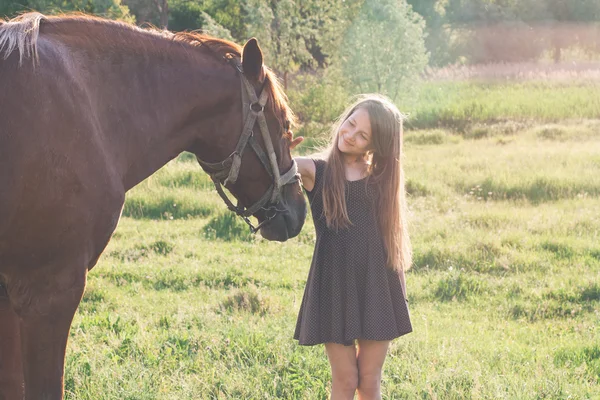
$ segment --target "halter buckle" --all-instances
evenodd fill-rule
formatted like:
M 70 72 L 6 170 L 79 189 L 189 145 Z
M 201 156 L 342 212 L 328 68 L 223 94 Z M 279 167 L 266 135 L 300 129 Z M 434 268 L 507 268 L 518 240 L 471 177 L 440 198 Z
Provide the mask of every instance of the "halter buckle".
M 265 106 L 260 104 L 259 102 L 255 102 L 250 104 L 250 109 L 254 112 L 258 114 L 259 113 L 264 112 L 264 110 Z

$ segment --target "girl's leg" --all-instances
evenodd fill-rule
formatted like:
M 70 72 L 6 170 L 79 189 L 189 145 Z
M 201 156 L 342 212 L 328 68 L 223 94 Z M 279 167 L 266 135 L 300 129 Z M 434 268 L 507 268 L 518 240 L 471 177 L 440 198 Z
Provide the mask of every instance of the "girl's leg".
M 359 380 L 358 391 L 358 400 L 377 400 L 381 399 L 381 387 L 382 369 L 387 353 L 390 341 L 358 340 L 358 353 L 357 351 Z
M 331 400 L 342 400 L 353 399 L 358 385 L 358 376 L 357 355 L 355 346 L 346 346 L 335 343 L 326 343 L 325 347 L 332 371 L 332 381 Z

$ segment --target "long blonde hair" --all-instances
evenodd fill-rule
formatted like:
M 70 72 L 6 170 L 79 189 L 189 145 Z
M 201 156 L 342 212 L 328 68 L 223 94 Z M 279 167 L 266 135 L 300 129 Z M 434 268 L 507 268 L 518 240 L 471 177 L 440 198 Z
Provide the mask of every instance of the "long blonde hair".
M 376 183 L 377 202 L 376 206 L 378 223 L 387 253 L 388 268 L 405 271 L 410 268 L 412 260 L 412 251 L 407 226 L 407 211 L 404 175 L 401 160 L 402 156 L 403 116 L 392 102 L 384 96 L 374 94 L 362 95 L 342 113 L 334 125 L 332 131 L 332 139 L 326 154 L 327 167 L 324 174 L 323 191 L 324 214 L 328 227 L 336 230 L 345 228 L 352 224 L 348 216 L 345 198 L 345 173 L 342 154 L 337 145 L 340 127 L 353 112 L 359 108 L 368 111 L 372 134 L 371 151 L 367 154 L 369 161 L 367 183 Z

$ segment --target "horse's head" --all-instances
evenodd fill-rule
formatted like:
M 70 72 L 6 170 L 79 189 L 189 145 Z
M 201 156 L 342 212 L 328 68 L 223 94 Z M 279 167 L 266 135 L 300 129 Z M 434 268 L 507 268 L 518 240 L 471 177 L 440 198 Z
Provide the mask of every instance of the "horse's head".
M 231 60 L 234 66 L 238 69 L 241 86 L 242 101 L 232 108 L 230 119 L 225 125 L 242 125 L 241 129 L 232 133 L 232 140 L 222 141 L 229 156 L 221 163 L 207 163 L 199 160 L 201 164 L 211 175 L 219 192 L 229 207 L 249 223 L 248 216 L 253 215 L 258 219 L 261 236 L 269 240 L 284 241 L 297 235 L 302 228 L 306 215 L 306 204 L 297 175 L 297 168 L 290 154 L 292 139 L 291 127 L 293 116 L 274 76 L 263 64 L 263 56 L 256 40 L 251 38 L 243 48 L 241 65 L 235 58 Z M 220 188 L 222 183 L 239 201 L 238 207 L 231 205 Z

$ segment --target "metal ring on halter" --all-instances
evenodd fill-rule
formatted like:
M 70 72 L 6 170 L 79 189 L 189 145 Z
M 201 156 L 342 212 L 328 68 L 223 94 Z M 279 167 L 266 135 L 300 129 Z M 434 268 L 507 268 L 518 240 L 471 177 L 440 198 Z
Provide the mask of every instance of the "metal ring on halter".
M 264 112 L 264 110 L 265 106 L 260 104 L 259 102 L 255 102 L 250 104 L 250 108 L 253 112 L 258 113 Z M 258 108 L 256 109 L 255 110 L 255 105 Z

